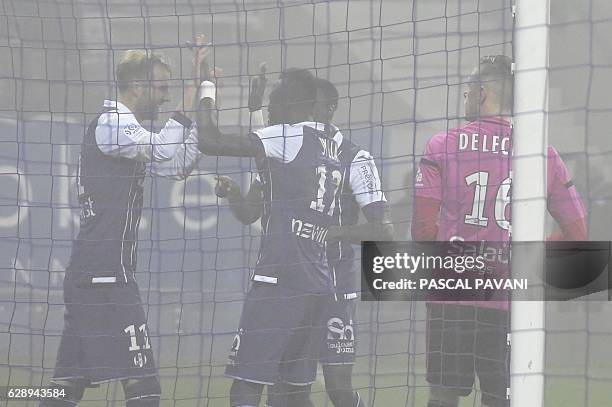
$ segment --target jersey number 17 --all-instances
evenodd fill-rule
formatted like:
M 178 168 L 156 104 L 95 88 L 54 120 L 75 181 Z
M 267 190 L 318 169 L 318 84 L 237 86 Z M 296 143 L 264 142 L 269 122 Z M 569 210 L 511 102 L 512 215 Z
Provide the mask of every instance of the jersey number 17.
M 311 200 L 310 209 L 332 216 L 336 203 L 336 195 L 342 179 L 342 173 L 336 169 L 331 169 L 325 165 L 321 165 L 316 168 L 315 200 Z

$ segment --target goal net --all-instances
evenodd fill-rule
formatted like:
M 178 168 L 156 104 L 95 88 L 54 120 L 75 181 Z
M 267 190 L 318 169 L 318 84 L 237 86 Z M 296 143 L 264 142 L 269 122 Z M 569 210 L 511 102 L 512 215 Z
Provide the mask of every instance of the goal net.
M 260 62 L 266 62 L 271 83 L 284 68 L 301 67 L 336 84 L 341 98 L 334 120 L 345 136 L 373 153 L 392 209 L 396 240 L 410 240 L 414 169 L 430 136 L 463 123 L 463 93 L 469 74 L 482 55 L 513 54 L 513 2 L 509 0 L 468 1 L 456 0 L 173 0 L 4 0 L 0 8 L 0 309 L 0 386 L 46 386 L 52 374 L 63 325 L 62 283 L 73 240 L 79 231 L 76 173 L 84 126 L 101 108 L 104 99 L 116 99 L 114 68 L 122 51 L 129 49 L 149 49 L 165 54 L 172 68 L 171 102 L 163 106 L 158 125 L 168 118 L 190 76 L 191 52 L 185 44 L 202 31 L 215 46 L 210 60 L 221 69 L 219 122 L 230 131 L 245 132 L 249 129 L 248 95 L 250 79 L 258 73 Z M 162 385 L 162 406 L 227 406 L 230 380 L 222 376 L 249 282 L 249 269 L 257 258 L 261 228 L 256 225 L 245 227 L 232 217 L 226 201 L 214 197 L 215 174 L 231 175 L 247 188 L 256 166 L 250 159 L 204 157 L 192 175 L 182 182 L 146 176 L 143 215 L 139 228 L 137 279 L 150 326 L 150 335 Z M 611 108 L 606 93 L 610 72 L 609 28 L 612 9 L 605 0 L 565 0 L 552 5 L 550 32 L 550 66 L 549 141 L 561 152 L 587 205 L 591 240 L 609 240 L 610 186 L 610 148 L 605 126 Z M 352 382 L 367 406 L 426 406 L 429 387 L 425 379 L 425 306 L 418 302 L 359 302 L 355 328 L 359 338 Z M 607 345 L 612 337 L 612 308 L 606 303 L 546 303 L 546 323 L 540 329 L 546 333 L 544 381 L 545 406 L 604 406 L 612 383 L 612 359 Z M 82 406 L 123 405 L 123 393 L 118 382 L 87 390 Z M 320 373 L 311 396 L 316 406 L 330 406 Z M 480 405 L 478 384 L 461 406 Z

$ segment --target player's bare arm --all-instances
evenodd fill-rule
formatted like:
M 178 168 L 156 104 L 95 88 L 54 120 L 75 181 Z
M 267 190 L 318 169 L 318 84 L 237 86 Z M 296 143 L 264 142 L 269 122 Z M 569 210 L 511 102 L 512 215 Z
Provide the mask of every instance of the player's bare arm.
M 411 233 L 413 240 L 424 241 L 432 241 L 436 239 L 438 231 L 438 221 L 441 204 L 440 200 L 434 198 L 422 197 L 416 196 L 414 202 L 411 229 Z
M 200 136 L 199 139 L 199 150 L 205 154 L 216 156 L 255 157 L 266 155 L 262 144 L 257 137 L 251 134 L 244 135 L 239 135 L 225 134 L 219 130 L 217 122 L 215 118 L 217 110 L 216 102 L 217 92 L 216 86 L 211 77 L 205 79 L 200 87 L 199 104 L 196 114 L 196 120 Z M 209 71 L 205 62 L 200 68 L 206 72 Z
M 352 243 L 359 243 L 363 241 L 387 241 L 393 239 L 394 229 L 391 221 L 390 210 L 387 202 L 375 202 L 366 206 L 362 210 L 367 222 L 355 225 L 333 226 L 329 228 L 326 238 L 328 241 L 337 240 L 344 238 L 350 239 Z
M 359 150 L 353 158 L 348 168 L 347 178 L 348 182 L 347 188 L 351 191 L 352 197 L 360 208 L 366 219 L 366 223 L 356 224 L 346 224 L 339 226 L 333 226 L 329 229 L 326 237 L 328 241 L 347 239 L 354 243 L 359 243 L 366 240 L 392 240 L 394 231 L 391 221 L 390 208 L 381 188 L 382 184 L 373 158 L 370 153 L 365 150 Z
M 183 180 L 195 169 L 202 153 L 198 149 L 198 140 L 199 134 L 196 127 L 190 124 L 189 133 L 182 143 L 179 143 L 175 154 L 170 160 L 162 161 L 154 161 L 149 164 L 149 172 L 154 175 L 161 176 L 177 180 Z M 210 52 L 209 44 L 206 44 L 206 38 L 203 34 L 199 34 L 196 38 L 193 44 L 194 55 L 192 61 L 192 83 L 183 95 L 184 105 L 179 108 L 184 109 L 188 115 L 193 119 L 195 115 L 193 110 L 193 106 L 198 106 L 197 91 L 198 87 L 202 80 L 211 77 L 215 77 L 217 71 L 208 71 L 208 64 L 207 59 Z
M 579 193 L 565 164 L 559 154 L 553 147 L 548 147 L 548 198 L 547 209 L 561 229 L 547 237 L 547 240 L 552 240 L 579 241 L 587 239 L 587 235 L 586 214 L 582 198 Z
M 560 230 L 553 233 L 547 237 L 547 240 L 552 241 L 581 241 L 586 240 L 588 235 L 586 221 L 584 218 L 582 218 L 572 223 L 567 225 L 561 225 Z
M 176 109 L 176 111 L 183 112 L 188 117 L 193 118 L 194 114 L 193 109 L 198 106 L 197 101 L 197 92 L 201 82 L 204 78 L 200 77 L 204 67 L 204 72 L 208 66 L 207 59 L 210 53 L 210 47 L 206 40 L 206 36 L 203 34 L 198 34 L 195 38 L 193 50 L 194 52 L 192 60 L 191 75 L 192 81 L 190 81 L 188 86 L 183 93 L 182 99 Z

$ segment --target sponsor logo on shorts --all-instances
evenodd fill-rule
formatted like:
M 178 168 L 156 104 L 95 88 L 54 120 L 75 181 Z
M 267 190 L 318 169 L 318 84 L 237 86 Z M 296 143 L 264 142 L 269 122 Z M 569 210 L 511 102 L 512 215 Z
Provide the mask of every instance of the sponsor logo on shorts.
M 147 363 L 147 359 L 146 355 L 141 352 L 138 352 L 134 357 L 133 362 L 134 360 L 134 365 L 141 368 L 145 366 Z
M 136 324 L 132 324 L 125 327 L 124 332 L 130 335 L 130 345 L 128 349 L 131 352 L 136 352 L 133 357 L 134 366 L 142 368 L 147 364 L 147 357 L 145 353 L 142 352 L 146 350 L 150 352 L 151 346 L 149 340 L 148 331 L 145 323 L 144 323 L 137 327 Z M 139 345 L 139 338 L 141 343 Z
M 327 321 L 327 343 L 328 349 L 332 350 L 337 354 L 343 354 L 345 353 L 354 354 L 354 332 L 351 321 L 346 325 L 341 318 L 333 317 Z

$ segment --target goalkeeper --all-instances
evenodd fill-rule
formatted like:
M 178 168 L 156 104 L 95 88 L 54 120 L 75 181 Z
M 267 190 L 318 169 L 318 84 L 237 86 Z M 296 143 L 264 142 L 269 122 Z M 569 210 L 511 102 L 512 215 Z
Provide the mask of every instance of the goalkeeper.
M 472 73 L 464 93 L 467 124 L 461 128 L 448 130 L 434 135 L 426 145 L 415 180 L 415 200 L 412 227 L 413 240 L 508 242 L 510 225 L 509 211 L 512 138 L 511 113 L 513 105 L 511 58 L 501 55 L 483 57 Z M 467 396 L 472 392 L 476 374 L 479 378 L 483 407 L 505 407 L 509 405 L 505 395 L 509 386 L 507 336 L 509 328 L 509 301 L 505 292 L 496 293 L 489 301 L 457 302 L 432 301 L 427 304 L 427 379 L 431 387 L 428 407 L 455 407 L 459 405 L 459 398 Z M 548 210 L 561 228 L 551 239 L 582 240 L 586 238 L 585 212 L 579 195 L 563 162 L 554 148 L 548 147 Z

